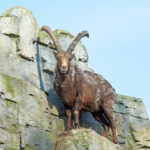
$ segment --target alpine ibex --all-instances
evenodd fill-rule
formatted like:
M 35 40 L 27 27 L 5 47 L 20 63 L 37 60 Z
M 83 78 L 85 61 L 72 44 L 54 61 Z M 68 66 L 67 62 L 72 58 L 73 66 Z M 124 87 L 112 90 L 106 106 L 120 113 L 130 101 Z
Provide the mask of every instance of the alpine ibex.
M 66 128 L 66 132 L 67 131 L 72 129 L 71 118 L 71 111 L 73 107 L 74 121 L 74 129 L 79 128 L 79 111 L 90 111 L 93 116 L 97 121 L 101 123 L 104 129 L 103 134 L 104 137 L 108 138 L 109 131 L 109 127 L 111 127 L 113 134 L 113 141 L 114 143 L 118 143 L 118 142 L 116 134 L 116 126 L 113 117 L 113 106 L 115 102 L 116 96 L 115 89 L 110 85 L 108 81 L 104 79 L 101 75 L 87 71 L 84 71 L 80 69 L 75 65 L 71 63 L 72 58 L 76 55 L 75 54 L 71 54 L 73 50 L 77 44 L 79 40 L 85 36 L 89 37 L 88 31 L 84 31 L 78 34 L 76 38 L 73 41 L 66 52 L 62 51 L 61 47 L 54 34 L 49 27 L 45 26 L 43 26 L 41 30 L 42 31 L 46 31 L 51 37 L 54 42 L 55 45 L 58 53 L 53 52 L 54 55 L 57 61 L 57 63 L 55 71 L 55 76 L 54 87 L 58 95 L 62 101 L 66 109 L 66 114 L 68 118 L 68 124 Z

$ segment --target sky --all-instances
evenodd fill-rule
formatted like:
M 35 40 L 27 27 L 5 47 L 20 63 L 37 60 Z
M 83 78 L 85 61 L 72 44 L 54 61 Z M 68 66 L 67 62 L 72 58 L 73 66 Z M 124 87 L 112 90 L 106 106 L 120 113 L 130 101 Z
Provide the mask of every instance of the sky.
M 115 89 L 118 94 L 136 97 L 137 98 L 142 98 L 147 110 L 148 115 L 150 119 L 150 0 L 106 0 L 108 1 L 100 0 L 54 0 L 28 0 L 24 1 L 16 0 L 6 0 L 1 2 L 0 7 L 0 15 L 5 11 L 10 8 L 16 6 L 21 6 L 25 7 L 30 10 L 31 10 L 40 27 L 44 25 L 50 26 L 52 30 L 59 29 L 67 30 L 68 31 L 75 36 L 80 32 L 84 30 L 88 30 L 90 37 L 88 38 L 83 38 L 82 42 L 85 46 L 89 55 L 89 59 L 88 63 L 89 67 L 93 69 L 95 73 L 101 74 Z

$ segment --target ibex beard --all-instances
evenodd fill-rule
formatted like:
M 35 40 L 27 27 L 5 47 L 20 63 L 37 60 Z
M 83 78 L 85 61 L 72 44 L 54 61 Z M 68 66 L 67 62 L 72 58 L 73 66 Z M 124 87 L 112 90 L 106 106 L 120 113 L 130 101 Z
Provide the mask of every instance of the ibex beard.
M 85 36 L 89 37 L 89 35 L 87 31 L 83 31 L 83 32 L 78 34 L 78 35 L 73 41 L 66 52 L 62 51 L 61 47 L 54 34 L 49 27 L 45 26 L 43 26 L 41 30 L 46 32 L 50 35 L 54 42 L 58 53 L 53 52 L 54 55 L 57 61 L 55 72 L 55 76 L 54 87 L 58 95 L 62 101 L 66 109 L 66 113 L 68 121 L 67 125 L 66 130 L 67 131 L 72 129 L 71 118 L 71 111 L 73 108 L 74 120 L 74 128 L 77 129 L 80 127 L 79 122 L 79 111 L 90 111 L 94 118 L 103 126 L 104 130 L 102 135 L 107 138 L 108 138 L 109 132 L 109 128 L 111 127 L 113 135 L 113 141 L 114 143 L 118 143 L 116 132 L 116 125 L 113 116 L 113 109 L 114 105 L 116 102 L 116 93 L 114 89 L 109 83 L 108 81 L 104 79 L 101 75 L 87 71 L 80 70 L 77 66 L 71 63 L 71 61 L 74 57 L 75 54 L 71 54 L 76 45 L 81 38 Z

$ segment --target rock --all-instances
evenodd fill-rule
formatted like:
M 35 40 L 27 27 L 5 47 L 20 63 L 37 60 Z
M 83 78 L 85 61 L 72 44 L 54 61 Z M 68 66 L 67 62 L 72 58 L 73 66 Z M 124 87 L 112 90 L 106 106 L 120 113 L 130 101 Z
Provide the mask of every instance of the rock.
M 137 99 L 132 97 L 121 95 L 118 94 L 117 97 L 117 102 L 118 104 L 114 111 L 117 112 L 123 112 L 124 114 L 128 114 L 132 116 L 134 116 L 140 118 L 148 119 L 148 115 L 147 114 L 145 105 L 143 104 L 141 99 Z
M 142 100 L 138 98 L 126 96 L 118 94 L 117 95 L 117 105 L 115 109 L 114 110 L 114 115 L 117 128 L 118 137 L 119 145 L 123 146 L 126 150 L 131 149 L 136 150 L 141 149 L 150 149 L 149 140 L 150 126 L 150 122 L 148 119 L 148 118 L 145 106 L 142 102 Z M 112 142 L 112 134 L 110 130 L 109 138 Z
M 94 72 L 94 70 L 88 67 L 88 66 L 87 62 L 85 62 L 79 61 L 78 63 L 78 67 L 82 70 L 84 70 Z
M 131 133 L 133 136 L 133 138 L 139 150 L 140 149 L 145 148 L 149 149 L 148 148 L 150 149 L 150 121 L 141 119 L 140 118 L 136 118 L 131 116 L 129 116 L 128 121 L 130 126 L 131 132 Z
M 20 50 L 20 55 L 25 58 L 30 60 L 34 60 L 36 55 L 36 46 L 32 43 L 37 40 L 38 36 L 39 28 L 38 24 L 33 15 L 31 11 L 25 8 L 20 6 L 16 6 L 9 9 L 2 14 L 2 17 L 15 17 L 17 18 L 19 22 L 17 27 L 15 28 L 18 28 L 19 35 L 20 37 L 18 45 L 18 50 Z M 6 30 L 11 30 L 10 26 L 8 26 L 9 29 Z
M 16 51 L 17 47 L 16 42 L 17 44 L 17 39 L 15 38 L 8 38 L 10 37 L 3 34 L 0 34 L 0 58 L 1 56 L 5 56 L 12 57 L 14 56 L 18 53 Z
M 8 35 L 14 37 L 19 37 L 18 27 L 19 21 L 17 17 L 0 17 L 0 33 Z
M 43 71 L 51 73 L 54 73 L 55 72 L 56 60 L 53 55 L 52 51 L 53 50 L 48 47 L 42 45 L 38 45 L 39 51 L 39 61 L 43 64 L 42 67 Z
M 92 150 L 123 150 L 125 149 L 120 146 L 112 143 L 105 138 L 99 135 L 95 132 L 93 130 L 87 129 L 81 129 L 79 130 L 72 130 L 68 132 L 65 132 L 61 133 L 57 141 L 56 146 L 56 150 L 83 150 L 87 149 Z
M 48 46 L 50 43 L 50 45 L 54 45 L 54 43 L 50 36 L 48 35 L 49 34 L 44 31 L 41 31 L 41 29 L 39 29 L 39 37 L 38 42 L 41 44 Z
M 63 120 L 58 118 L 59 114 L 55 106 L 51 109 L 49 108 L 46 95 L 43 91 L 35 87 L 30 83 L 23 80 L 16 79 L 5 75 L 0 74 L 0 78 L 1 92 L 0 90 L 1 95 L 0 112 L 1 115 L 0 120 L 0 132 L 2 136 L 0 138 L 0 145 L 2 144 L 5 148 L 11 149 L 12 148 L 16 150 L 22 148 L 49 149 L 51 146 L 53 150 L 56 140 L 54 142 L 51 137 L 55 136 L 55 140 L 57 137 L 56 133 L 64 131 Z M 20 144 L 21 141 L 21 146 Z
M 31 83 L 37 87 L 40 87 L 39 75 L 38 72 L 37 65 L 36 63 L 31 61 L 27 61 L 24 59 L 17 57 L 18 58 L 14 57 L 7 57 L 1 56 L 3 57 L 0 57 L 1 62 L 0 65 L 0 73 L 11 76 L 17 79 L 25 80 Z

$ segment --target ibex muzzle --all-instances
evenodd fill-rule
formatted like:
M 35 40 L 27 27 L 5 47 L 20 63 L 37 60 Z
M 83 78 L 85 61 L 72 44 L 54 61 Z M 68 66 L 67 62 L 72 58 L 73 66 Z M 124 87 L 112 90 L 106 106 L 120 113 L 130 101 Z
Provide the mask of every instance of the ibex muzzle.
M 74 54 L 71 55 L 65 52 L 62 52 L 58 54 L 54 54 L 54 55 L 57 60 L 57 64 L 59 68 L 62 75 L 65 76 L 67 73 L 69 69 L 71 61 L 74 56 Z
M 62 76 L 66 76 L 66 74 L 67 74 L 70 67 L 71 61 L 73 58 L 75 54 L 70 54 L 66 52 L 62 52 L 58 54 L 54 52 L 53 53 L 54 55 L 57 60 L 57 65 L 60 71 Z

